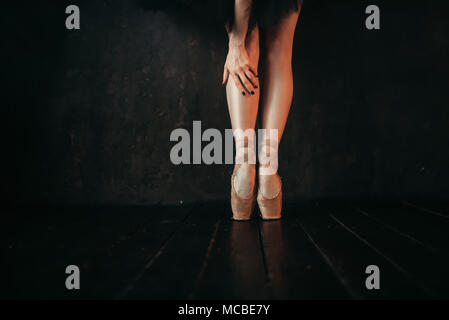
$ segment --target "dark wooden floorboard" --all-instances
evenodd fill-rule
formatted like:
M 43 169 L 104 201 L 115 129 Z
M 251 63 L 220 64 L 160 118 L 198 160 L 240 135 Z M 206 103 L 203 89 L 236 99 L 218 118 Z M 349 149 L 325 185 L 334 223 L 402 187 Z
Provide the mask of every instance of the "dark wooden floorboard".
M 310 210 L 309 206 L 303 207 L 299 207 L 295 205 L 286 205 L 284 208 L 284 219 L 273 221 L 260 221 L 259 224 L 271 286 L 273 290 L 274 297 L 278 299 L 346 299 L 350 297 L 348 293 L 335 274 L 314 246 L 307 237 L 297 222 L 298 216 L 304 212 Z
M 397 269 L 412 283 L 414 283 L 422 289 L 425 293 L 434 298 L 443 297 L 447 294 L 449 288 L 448 283 L 444 276 L 445 270 L 447 270 L 448 264 L 441 256 L 433 252 L 404 236 L 371 219 L 357 211 L 349 208 L 328 209 L 333 216 L 359 236 L 364 239 L 383 256 L 397 266 Z
M 26 298 L 28 297 L 55 298 L 68 294 L 64 286 L 66 265 L 75 264 L 72 258 L 73 253 L 83 246 L 86 236 L 98 228 L 101 218 L 100 210 L 91 215 L 86 214 L 79 209 L 55 208 L 31 208 L 30 212 L 20 211 L 16 213 L 13 220 L 8 223 L 9 228 L 17 232 L 6 242 L 7 247 L 3 249 L 5 265 L 11 269 L 7 273 L 11 288 L 8 296 Z
M 410 200 L 404 201 L 404 203 L 408 203 L 411 205 L 413 205 L 432 210 L 444 215 L 449 216 L 449 203 L 448 201 L 436 200 L 428 200 L 412 199 L 414 200 Z
M 442 218 L 449 219 L 449 207 L 448 207 L 441 203 L 435 202 L 437 203 L 425 202 L 423 203 L 411 201 L 404 201 L 403 204 L 407 206 L 428 214 L 434 215 Z
M 363 241 L 350 232 L 330 216 L 325 209 L 317 209 L 299 217 L 299 222 L 306 232 L 327 258 L 337 274 L 348 289 L 354 298 L 380 299 L 397 298 L 423 298 L 427 296 L 416 286 L 410 283 L 406 277 L 393 265 L 386 259 Z M 366 289 L 365 282 L 367 275 L 365 273 L 366 267 L 370 265 L 377 265 L 382 271 L 382 286 L 381 290 L 370 290 Z
M 195 294 L 195 298 L 204 299 L 265 299 L 272 298 L 272 294 L 264 264 L 264 259 L 259 238 L 258 221 L 254 220 L 250 222 L 241 222 L 233 221 L 228 218 L 230 209 L 226 207 L 227 216 L 223 219 L 218 230 L 213 248 L 210 254 L 208 264 L 204 271 L 203 275 Z
M 220 224 L 223 219 L 224 207 L 221 203 L 217 205 L 205 205 L 195 208 L 183 225 L 178 229 L 158 255 L 152 264 L 143 270 L 141 276 L 134 280 L 130 285 L 129 291 L 123 297 L 127 298 L 170 299 L 188 299 L 194 297 L 195 290 L 198 286 L 208 262 L 210 253 L 214 248 L 215 238 Z
M 448 255 L 449 241 L 449 220 L 433 215 L 402 205 L 398 205 L 394 206 L 390 205 L 374 204 L 367 204 L 369 203 L 357 207 L 360 209 L 398 229 L 402 230 L 406 233 L 428 246 L 435 249 L 440 255 Z
M 8 220 L 0 225 L 1 254 L 0 275 L 0 298 L 96 298 L 207 299 L 277 299 L 352 298 L 385 299 L 441 297 L 448 298 L 449 278 L 444 275 L 449 266 L 449 221 L 446 217 L 448 205 L 443 202 L 417 202 L 397 203 L 351 202 L 335 204 L 322 202 L 320 206 L 295 203 L 285 203 L 283 220 L 267 222 L 256 220 L 249 222 L 236 222 L 229 219 L 230 209 L 228 204 L 218 203 L 198 206 L 104 207 L 38 208 L 18 209 L 4 218 Z M 65 290 L 65 267 L 72 263 L 81 268 L 81 290 Z M 367 290 L 365 268 L 372 264 L 379 266 L 381 273 L 381 290 Z
M 102 247 L 97 249 L 97 254 L 91 257 L 89 261 L 91 268 L 85 271 L 85 280 L 90 286 L 88 291 L 92 297 L 119 298 L 126 292 L 131 284 L 139 274 L 159 253 L 165 245 L 183 224 L 195 208 L 195 205 L 187 206 L 176 206 L 162 207 L 156 210 L 144 221 L 136 228 L 130 232 L 122 234 L 111 244 L 104 253 Z
M 371 214 L 361 209 L 360 210 L 360 206 L 356 206 L 348 205 L 347 207 L 364 216 L 370 220 L 374 223 L 395 233 L 399 236 L 404 238 L 423 248 L 424 249 L 433 253 L 437 252 L 437 250 L 428 244 L 425 243 L 404 231 L 400 226 L 396 227 L 383 220 L 382 219 Z
M 25 223 L 17 222 L 18 227 L 24 229 L 15 238 L 10 240 L 10 244 L 5 251 L 5 259 L 11 267 L 8 274 L 13 296 L 24 298 L 30 297 L 49 298 L 87 298 L 94 294 L 98 297 L 112 297 L 113 293 L 108 288 L 120 283 L 123 278 L 123 267 L 128 267 L 132 264 L 123 263 L 123 257 L 118 257 L 119 263 L 111 263 L 114 256 L 114 250 L 137 231 L 148 225 L 155 225 L 147 240 L 146 249 L 142 251 L 142 256 L 146 253 L 151 254 L 160 244 L 177 223 L 185 216 L 185 210 L 180 208 L 159 208 L 117 207 L 115 208 L 89 208 L 49 209 L 54 211 L 38 219 L 24 219 Z M 72 264 L 79 266 L 82 276 L 82 282 L 83 290 L 75 291 L 68 291 L 65 287 L 65 268 Z M 158 221 L 173 221 L 159 226 Z

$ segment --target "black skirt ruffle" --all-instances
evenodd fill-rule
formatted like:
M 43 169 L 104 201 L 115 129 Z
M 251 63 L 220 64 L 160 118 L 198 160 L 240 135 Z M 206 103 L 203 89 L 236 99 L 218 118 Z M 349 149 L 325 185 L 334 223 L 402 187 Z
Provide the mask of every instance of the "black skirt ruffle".
M 253 4 L 252 11 L 250 19 L 249 28 L 251 29 L 257 25 L 258 27 L 265 28 L 274 25 L 284 18 L 288 14 L 292 11 L 298 11 L 302 4 L 302 0 L 253 0 Z M 225 25 L 231 30 L 234 19 L 234 14 L 233 10 L 234 0 L 230 0 L 231 6 L 231 12 L 227 12 L 228 16 Z
M 171 15 L 176 17 L 180 21 L 191 24 L 197 24 L 203 27 L 223 29 L 225 26 L 232 30 L 234 18 L 234 4 L 235 0 L 139 0 L 137 1 L 147 9 L 164 11 Z M 277 23 L 284 17 L 293 10 L 297 11 L 302 3 L 302 0 L 253 0 L 253 3 L 249 26 L 250 29 L 256 26 L 263 28 L 268 27 Z

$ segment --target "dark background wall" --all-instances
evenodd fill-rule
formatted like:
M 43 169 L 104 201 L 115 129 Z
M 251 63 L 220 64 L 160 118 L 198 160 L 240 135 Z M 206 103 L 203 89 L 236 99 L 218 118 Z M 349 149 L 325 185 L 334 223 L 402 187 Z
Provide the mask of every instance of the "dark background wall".
M 183 7 L 176 12 L 152 1 L 74 1 L 81 8 L 81 30 L 69 31 L 65 29 L 65 7 L 70 3 L 62 1 L 10 2 L 1 13 L 4 38 L 2 81 L 3 95 L 1 137 L 2 149 L 2 194 L 9 203 L 140 204 L 163 202 L 228 199 L 230 165 L 202 165 L 176 166 L 170 163 L 169 152 L 174 143 L 169 141 L 170 132 L 179 126 L 191 130 L 193 120 L 201 120 L 204 128 L 230 129 L 224 90 L 220 84 L 227 43 L 225 32 L 210 25 L 210 21 L 194 15 L 188 20 Z M 295 85 L 294 100 L 280 152 L 280 173 L 283 177 L 287 198 L 367 197 L 398 198 L 422 197 L 447 198 L 449 186 L 448 74 L 449 42 L 447 7 L 443 1 L 342 1 L 306 0 L 296 33 L 293 62 Z M 369 31 L 364 28 L 365 9 L 368 4 L 378 4 L 381 10 L 381 31 Z

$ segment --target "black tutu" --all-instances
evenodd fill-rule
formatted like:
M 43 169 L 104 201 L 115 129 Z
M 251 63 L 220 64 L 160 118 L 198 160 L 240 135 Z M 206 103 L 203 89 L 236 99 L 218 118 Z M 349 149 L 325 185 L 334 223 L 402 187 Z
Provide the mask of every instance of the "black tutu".
M 231 30 L 234 18 L 234 4 L 235 0 L 138 0 L 146 9 L 164 11 L 173 16 L 184 23 L 199 25 L 203 27 L 219 29 L 223 30 L 225 26 Z M 251 29 L 257 25 L 262 28 L 268 27 L 275 24 L 292 11 L 297 11 L 302 3 L 302 0 L 253 0 L 252 10 L 250 18 L 249 27 Z
M 257 25 L 262 28 L 265 28 L 273 25 L 277 23 L 288 14 L 292 11 L 298 11 L 301 4 L 302 4 L 302 0 L 253 0 L 252 11 L 249 24 L 249 28 L 251 29 Z M 231 0 L 230 10 L 231 11 L 227 13 L 227 17 L 225 21 L 225 24 L 230 30 L 232 26 L 234 18 L 234 14 L 233 10 L 234 0 Z

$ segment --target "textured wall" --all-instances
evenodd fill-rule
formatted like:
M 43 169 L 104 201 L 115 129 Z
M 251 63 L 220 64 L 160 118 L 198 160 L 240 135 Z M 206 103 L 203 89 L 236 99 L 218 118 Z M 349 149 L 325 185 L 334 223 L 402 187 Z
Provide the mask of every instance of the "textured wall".
M 2 144 L 6 151 L 2 161 L 3 177 L 2 192 L 11 202 L 90 203 L 142 204 L 146 203 L 228 199 L 231 165 L 209 166 L 204 165 L 174 166 L 169 159 L 169 133 L 176 127 L 191 129 L 193 120 L 201 120 L 204 128 L 230 128 L 224 90 L 220 83 L 227 42 L 225 34 L 205 25 L 188 24 L 188 19 L 171 14 L 170 8 L 155 11 L 153 2 L 78 0 L 81 10 L 81 31 L 64 30 L 65 4 L 45 2 L 30 4 L 12 4 L 1 13 L 6 30 L 5 71 L 2 75 L 6 96 L 2 112 Z M 381 8 L 382 30 L 368 32 L 364 27 L 364 9 L 371 1 L 305 1 L 296 36 L 293 61 L 295 85 L 294 100 L 280 152 L 280 169 L 288 198 L 343 197 L 447 197 L 449 181 L 448 80 L 449 36 L 443 1 L 427 3 L 404 1 L 375 1 Z

